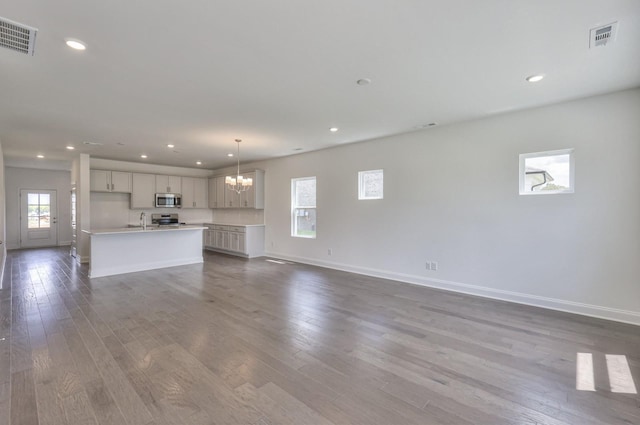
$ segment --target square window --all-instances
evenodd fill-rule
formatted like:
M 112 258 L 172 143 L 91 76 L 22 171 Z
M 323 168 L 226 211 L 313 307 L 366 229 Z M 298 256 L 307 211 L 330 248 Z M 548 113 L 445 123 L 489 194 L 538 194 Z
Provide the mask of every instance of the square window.
M 358 174 L 358 199 L 360 200 L 383 199 L 383 170 L 370 170 L 368 171 L 360 171 Z
M 574 193 L 574 168 L 573 149 L 562 150 L 522 154 L 520 156 L 519 175 L 520 195 L 570 193 Z
M 316 237 L 316 177 L 307 177 L 292 179 L 292 190 L 291 194 L 292 200 L 292 231 L 291 235 L 295 237 L 312 238 Z

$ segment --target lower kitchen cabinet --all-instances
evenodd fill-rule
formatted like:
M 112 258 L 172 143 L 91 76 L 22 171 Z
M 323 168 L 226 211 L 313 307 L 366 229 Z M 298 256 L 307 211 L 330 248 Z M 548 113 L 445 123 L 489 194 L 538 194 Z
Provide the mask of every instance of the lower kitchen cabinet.
M 236 225 L 204 224 L 209 229 L 205 231 L 204 241 L 205 243 L 205 249 L 251 258 L 264 255 L 264 225 Z

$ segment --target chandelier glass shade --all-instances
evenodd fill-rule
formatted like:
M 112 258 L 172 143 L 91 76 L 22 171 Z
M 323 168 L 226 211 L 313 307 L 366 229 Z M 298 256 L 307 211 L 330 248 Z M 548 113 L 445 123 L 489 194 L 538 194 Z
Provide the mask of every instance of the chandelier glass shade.
M 235 192 L 239 194 L 250 189 L 253 184 L 253 179 L 244 177 L 240 174 L 240 145 L 241 139 L 235 139 L 237 146 L 237 171 L 236 175 L 226 176 L 225 179 L 225 183 L 228 189 Z

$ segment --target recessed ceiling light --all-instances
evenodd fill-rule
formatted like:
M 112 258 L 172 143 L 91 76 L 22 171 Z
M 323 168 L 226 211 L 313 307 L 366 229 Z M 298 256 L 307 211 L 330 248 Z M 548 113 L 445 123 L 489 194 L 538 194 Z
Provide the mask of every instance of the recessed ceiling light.
M 167 147 L 169 148 L 173 148 L 176 146 L 172 144 L 168 144 Z
M 526 78 L 526 81 L 531 82 L 537 82 L 541 81 L 544 77 L 544 75 L 540 74 L 538 75 L 533 75 Z
M 367 85 L 371 83 L 372 81 L 372 80 L 368 78 L 365 78 L 357 80 L 357 84 L 360 85 Z
M 38 153 L 37 158 L 42 159 L 44 158 L 44 155 L 40 154 L 39 155 Z
M 148 156 L 144 154 L 143 153 L 140 157 L 144 159 L 148 158 L 146 157 Z
M 202 165 L 202 162 L 201 161 L 197 161 L 196 164 L 197 165 Z
M 83 51 L 81 50 L 86 50 L 86 44 L 80 40 L 68 38 L 64 40 L 67 46 L 73 49 Z
M 228 153 L 227 155 L 228 157 L 232 157 L 235 155 L 232 153 Z
M 337 132 L 339 129 L 337 127 L 333 127 L 328 130 L 332 132 Z
M 69 150 L 73 150 L 76 148 L 73 146 L 66 146 L 66 149 Z

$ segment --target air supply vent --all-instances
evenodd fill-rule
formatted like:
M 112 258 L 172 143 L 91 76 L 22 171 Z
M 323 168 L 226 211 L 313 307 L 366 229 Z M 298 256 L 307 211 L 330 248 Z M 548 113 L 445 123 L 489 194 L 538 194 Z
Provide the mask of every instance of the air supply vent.
M 600 46 L 604 46 L 611 42 L 615 41 L 617 30 L 617 22 L 591 29 L 590 32 L 590 48 L 592 48 Z
M 37 29 L 29 27 L 25 25 L 14 22 L 5 18 L 0 17 L 0 46 L 16 51 L 30 55 L 34 54 L 35 41 Z

